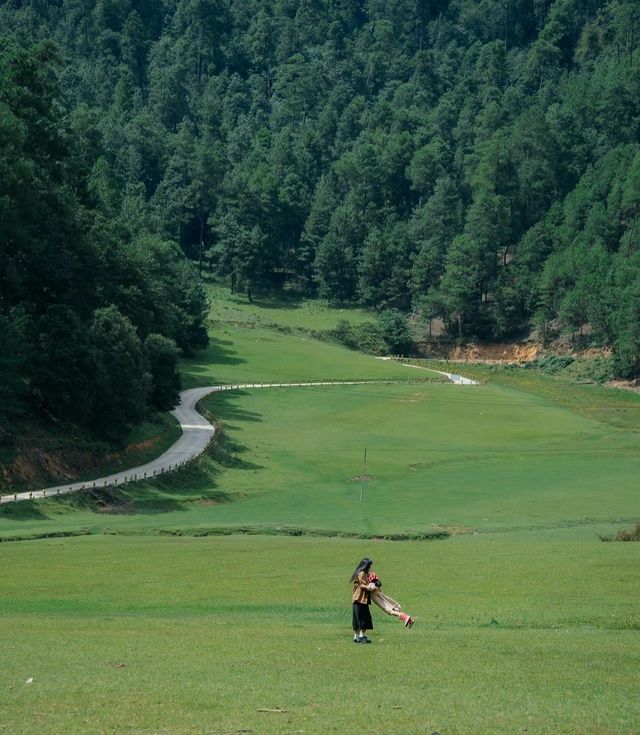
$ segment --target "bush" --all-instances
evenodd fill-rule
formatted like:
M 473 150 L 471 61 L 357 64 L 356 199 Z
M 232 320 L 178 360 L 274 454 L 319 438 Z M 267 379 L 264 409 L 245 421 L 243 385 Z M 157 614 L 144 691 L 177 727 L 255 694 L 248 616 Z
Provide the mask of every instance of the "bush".
M 24 331 L 20 316 L 15 312 L 7 317 L 0 315 L 0 446 L 4 443 L 10 443 L 13 432 L 13 422 L 23 411 L 21 400 L 23 394 L 26 390 L 25 373 L 25 346 Z
M 364 322 L 355 326 L 344 319 L 340 320 L 335 328 L 327 333 L 329 337 L 351 348 L 367 353 L 379 355 L 392 354 L 404 354 L 411 351 L 412 343 L 406 317 L 400 312 L 393 310 L 386 310 L 380 314 L 376 322 Z
M 177 370 L 178 356 L 178 350 L 174 341 L 157 334 L 149 334 L 144 343 L 144 349 L 148 370 L 151 376 L 152 383 L 149 401 L 151 405 L 159 410 L 169 410 L 175 407 L 178 403 L 181 384 L 180 376 Z
M 412 339 L 410 334 L 406 316 L 400 312 L 395 310 L 384 310 L 379 317 L 379 324 L 381 332 L 387 351 L 393 354 L 406 354 L 412 351 Z
M 387 350 L 386 344 L 380 326 L 373 322 L 367 322 L 354 326 L 350 324 L 347 320 L 340 320 L 334 330 L 330 330 L 328 334 L 333 339 L 350 348 L 359 350 L 363 352 L 375 354 L 384 354 Z
M 619 542 L 640 541 L 640 522 L 638 522 L 633 529 L 622 529 L 615 535 L 600 535 L 600 540 L 604 542 L 610 542 L 617 541 Z
M 583 361 L 577 366 L 576 377 L 582 380 L 591 380 L 598 383 L 604 383 L 614 379 L 614 369 L 613 360 L 608 357 L 597 357 L 592 359 L 587 359 Z
M 93 421 L 93 430 L 97 436 L 113 441 L 121 441 L 127 434 L 130 426 L 141 422 L 144 417 L 152 378 L 146 370 L 146 363 L 141 342 L 131 321 L 114 306 L 95 310 L 89 333 L 94 351 L 96 399 Z
M 615 538 L 616 541 L 640 541 L 640 522 L 635 524 L 635 527 L 631 529 L 626 529 L 620 530 L 617 534 Z
M 538 369 L 545 373 L 554 375 L 561 372 L 574 362 L 574 357 L 567 355 L 556 355 L 550 354 L 537 359 L 525 365 L 525 369 Z

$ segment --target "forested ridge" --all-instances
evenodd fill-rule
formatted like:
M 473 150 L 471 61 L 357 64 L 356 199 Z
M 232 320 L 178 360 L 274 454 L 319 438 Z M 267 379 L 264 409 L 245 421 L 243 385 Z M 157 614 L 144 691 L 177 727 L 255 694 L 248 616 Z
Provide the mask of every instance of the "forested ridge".
M 68 104 L 59 87 L 59 76 L 64 66 L 59 49 L 48 40 L 27 48 L 6 37 L 0 40 L 0 446 L 12 443 L 16 420 L 25 414 L 45 416 L 54 422 L 82 427 L 100 440 L 118 444 L 126 438 L 130 428 L 142 422 L 151 412 L 174 407 L 180 386 L 177 358 L 207 344 L 205 321 L 208 311 L 205 291 L 195 276 L 196 268 L 186 260 L 177 243 L 128 224 L 125 217 L 106 214 L 97 206 L 91 187 L 91 170 L 95 162 L 93 145 L 98 146 L 98 132 L 83 123 L 82 116 L 90 111 Z
M 0 341 L 24 346 L 22 353 L 3 348 L 3 399 L 25 389 L 57 415 L 86 394 L 87 424 L 100 427 L 104 343 L 137 345 L 121 351 L 146 387 L 138 393 L 153 402 L 153 365 L 164 364 L 165 384 L 175 346 L 186 352 L 204 342 L 205 296 L 179 251 L 242 288 L 286 288 L 306 295 L 442 319 L 450 334 L 465 339 L 509 339 L 535 328 L 543 340 L 563 331 L 586 333 L 594 343 L 613 347 L 619 374 L 634 375 L 640 367 L 640 13 L 636 0 L 120 0 L 9 0 L 0 7 L 2 95 L 0 99 L 0 235 L 2 248 Z M 58 340 L 55 335 L 77 329 L 78 340 Z

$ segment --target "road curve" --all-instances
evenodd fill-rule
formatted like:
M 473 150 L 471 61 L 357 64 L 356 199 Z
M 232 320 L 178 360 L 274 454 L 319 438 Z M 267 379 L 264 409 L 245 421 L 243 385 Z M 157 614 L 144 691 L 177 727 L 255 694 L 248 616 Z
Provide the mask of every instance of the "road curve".
M 35 499 L 93 489 L 119 485 L 134 481 L 146 479 L 177 469 L 202 453 L 215 435 L 216 428 L 196 410 L 197 403 L 209 393 L 247 389 L 287 387 L 306 387 L 336 385 L 355 385 L 381 383 L 396 383 L 398 379 L 378 380 L 280 382 L 276 383 L 253 383 L 213 386 L 188 389 L 181 392 L 179 405 L 170 413 L 178 420 L 182 430 L 182 435 L 170 448 L 157 458 L 145 464 L 93 480 L 70 483 L 42 489 L 0 496 L 0 503 Z
M 171 412 L 181 425 L 182 435 L 168 450 L 154 460 L 142 465 L 93 480 L 71 483 L 38 490 L 0 496 L 0 503 L 47 497 L 109 486 L 114 486 L 159 475 L 177 468 L 205 450 L 216 430 L 195 408 L 199 400 L 218 388 L 207 387 L 186 390 L 181 392 L 179 405 Z
M 426 370 L 430 372 L 434 372 L 447 377 L 452 383 L 459 385 L 478 385 L 478 381 L 456 374 L 419 366 L 403 363 L 405 367 Z

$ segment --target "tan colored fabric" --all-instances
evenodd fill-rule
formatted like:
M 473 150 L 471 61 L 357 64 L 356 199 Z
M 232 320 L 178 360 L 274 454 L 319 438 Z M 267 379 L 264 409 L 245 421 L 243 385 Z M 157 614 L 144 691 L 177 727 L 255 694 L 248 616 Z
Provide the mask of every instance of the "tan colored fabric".
M 371 600 L 385 612 L 390 615 L 392 611 L 401 612 L 401 607 L 399 603 L 385 594 L 380 589 L 376 588 L 376 590 L 371 593 Z
M 369 588 L 369 584 L 365 572 L 361 570 L 354 581 L 354 585 L 352 597 L 352 601 L 364 604 L 370 604 L 371 596 L 371 592 Z

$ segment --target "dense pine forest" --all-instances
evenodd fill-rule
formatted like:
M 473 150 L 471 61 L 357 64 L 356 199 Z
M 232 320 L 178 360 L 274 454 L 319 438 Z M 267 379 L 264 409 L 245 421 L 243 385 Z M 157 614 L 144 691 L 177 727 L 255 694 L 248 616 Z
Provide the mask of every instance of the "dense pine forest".
M 34 401 L 52 415 L 75 420 L 107 438 L 117 438 L 122 423 L 136 423 L 148 406 L 167 407 L 176 398 L 176 358 L 205 344 L 206 297 L 196 274 L 204 269 L 221 275 L 236 289 L 285 289 L 300 294 L 441 320 L 452 337 L 484 340 L 516 338 L 534 330 L 546 341 L 563 332 L 587 335 L 591 342 L 613 348 L 619 375 L 638 376 L 640 353 L 640 9 L 634 0 L 83 0 L 9 0 L 0 7 L 0 408 L 4 423 Z

